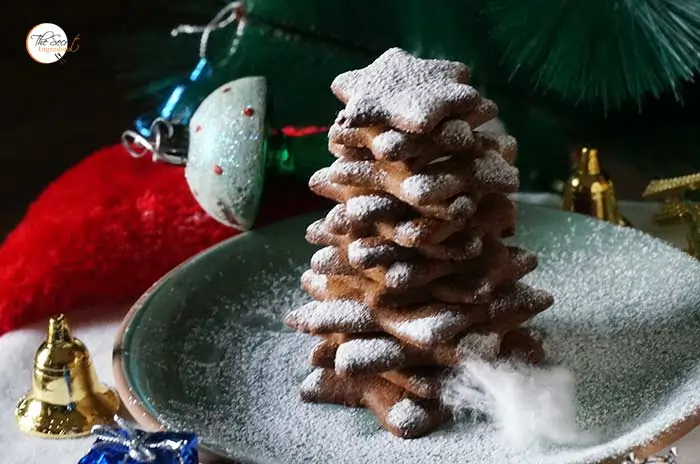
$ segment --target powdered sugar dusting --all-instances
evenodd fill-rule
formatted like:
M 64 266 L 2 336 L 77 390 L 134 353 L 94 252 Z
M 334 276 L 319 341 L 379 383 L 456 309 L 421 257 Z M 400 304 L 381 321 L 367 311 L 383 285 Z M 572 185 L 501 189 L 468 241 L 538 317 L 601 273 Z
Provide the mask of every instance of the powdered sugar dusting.
M 398 159 L 403 159 L 409 156 L 402 156 L 398 153 L 407 140 L 407 135 L 395 130 L 386 130 L 373 138 L 372 143 L 372 152 L 379 158 L 386 158 L 388 154 L 397 154 L 392 157 Z M 411 156 L 408 152 L 405 154 Z
M 312 267 L 316 269 L 333 269 L 342 267 L 343 265 L 338 248 L 330 246 L 332 247 L 326 247 L 319 250 L 312 256 L 310 262 Z
M 338 159 L 330 167 L 330 179 L 334 182 L 346 185 L 353 185 L 372 188 L 379 186 L 385 181 L 385 171 L 374 169 L 376 164 L 372 161 L 354 161 Z
M 394 246 L 384 243 L 377 245 L 369 246 L 361 240 L 355 240 L 348 245 L 347 250 L 349 262 L 355 266 L 361 266 L 363 263 L 372 262 L 375 257 L 388 255 L 394 252 Z
M 385 213 L 402 205 L 394 198 L 384 195 L 361 195 L 349 199 L 345 205 L 346 213 L 357 220 L 365 220 Z
M 355 332 L 369 331 L 376 328 L 370 309 L 364 304 L 350 300 L 330 300 L 320 302 L 312 301 L 289 313 L 286 318 L 286 322 L 290 325 L 312 333 L 328 333 L 338 331 L 347 331 L 351 329 Z
M 464 320 L 464 316 L 455 312 L 445 310 L 433 315 L 392 323 L 390 325 L 392 329 L 398 336 L 422 345 L 431 345 L 436 343 L 441 340 L 451 332 L 454 332 L 456 327 L 460 326 Z
M 519 184 L 519 172 L 517 168 L 510 165 L 497 151 L 487 150 L 482 156 L 474 160 L 474 175 L 477 180 L 489 188 L 505 193 L 512 193 L 518 190 Z
M 335 368 L 338 373 L 365 371 L 371 367 L 374 372 L 383 372 L 403 365 L 405 358 L 401 347 L 397 340 L 387 337 L 381 338 L 353 339 L 340 345 L 336 353 L 335 364 Z
M 416 390 L 421 391 L 426 393 L 437 392 L 439 389 L 439 385 L 442 380 L 440 377 L 420 375 L 418 374 L 413 374 L 408 377 L 409 384 Z
M 422 228 L 418 227 L 418 221 L 407 221 L 396 224 L 394 231 L 397 241 L 401 240 L 401 243 L 409 243 L 414 241 L 418 239 L 423 232 Z
M 312 187 L 315 185 L 326 184 L 330 182 L 329 173 L 329 168 L 321 168 L 312 174 L 309 180 L 309 186 Z
M 401 430 L 410 430 L 418 428 L 428 420 L 428 416 L 424 409 L 410 399 L 406 398 L 397 403 L 388 411 L 386 419 L 388 424 Z
M 340 233 L 345 233 L 352 229 L 352 223 L 346 214 L 345 204 L 338 204 L 331 209 L 328 214 L 324 223 L 332 227 L 333 231 Z
M 302 394 L 313 394 L 318 392 L 321 382 L 323 374 L 323 369 L 317 368 L 312 371 L 304 380 L 300 385 L 299 389 Z
M 419 203 L 427 201 L 434 195 L 439 193 L 447 197 L 459 193 L 463 185 L 462 179 L 457 175 L 447 172 L 448 173 L 415 174 L 405 179 L 401 185 L 401 192 L 411 201 Z
M 444 148 L 453 151 L 462 150 L 471 146 L 474 142 L 474 135 L 469 124 L 467 122 L 460 119 L 452 119 L 444 122 L 440 127 L 440 133 L 438 137 L 440 145 Z
M 318 292 L 322 292 L 326 290 L 328 284 L 326 275 L 316 273 L 311 270 L 306 270 L 302 276 L 302 280 L 307 286 L 308 284 L 309 289 Z
M 569 368 L 576 375 L 581 427 L 601 431 L 602 442 L 591 446 L 536 449 L 519 452 L 509 447 L 491 425 L 480 420 L 448 425 L 424 438 L 403 441 L 380 428 L 371 412 L 339 406 L 301 403 L 298 387 L 311 371 L 306 357 L 318 340 L 282 327 L 282 321 L 287 312 L 310 300 L 299 288 L 299 277 L 307 267 L 312 248 L 303 243 L 303 230 L 312 219 L 306 218 L 269 228 L 269 239 L 226 244 L 233 250 L 204 256 L 203 266 L 185 266 L 181 279 L 167 280 L 135 325 L 126 356 L 138 369 L 134 393 L 143 392 L 148 407 L 158 412 L 160 422 L 175 430 L 195 430 L 204 446 L 248 462 L 332 462 L 338 464 L 371 464 L 381 462 L 409 462 L 413 464 L 450 464 L 469 461 L 484 464 L 590 464 L 649 442 L 653 435 L 690 416 L 700 404 L 700 362 L 697 349 L 700 343 L 700 265 L 696 260 L 633 229 L 616 227 L 579 216 L 519 205 L 519 230 L 511 243 L 538 252 L 540 267 L 524 279 L 531 285 L 552 292 L 557 303 L 530 321 L 527 327 L 542 334 L 549 362 Z
M 496 318 L 505 312 L 520 308 L 524 309 L 528 307 L 538 307 L 551 298 L 550 293 L 536 288 L 531 287 L 526 284 L 527 278 L 521 281 L 516 283 L 504 293 L 496 295 L 489 303 L 489 313 L 491 318 Z
M 329 139 L 332 143 L 353 147 L 368 147 L 376 159 L 392 161 L 397 161 L 415 158 L 433 157 L 438 153 L 445 151 L 464 151 L 474 144 L 474 135 L 468 122 L 454 119 L 444 121 L 427 137 L 399 131 L 391 128 L 385 128 L 381 132 L 376 128 L 352 128 L 333 124 L 329 131 Z M 345 118 L 345 113 L 341 111 L 340 119 Z
M 453 200 L 449 207 L 449 212 L 455 217 L 465 216 L 473 213 L 476 209 L 476 205 L 475 201 L 470 198 L 466 196 L 459 196 Z
M 524 250 L 519 248 L 510 252 L 510 261 L 512 266 L 519 268 L 531 268 L 537 261 L 537 255 L 529 250 Z
M 442 60 L 427 60 L 417 58 L 398 48 L 392 48 L 385 52 L 371 64 L 363 69 L 346 72 L 336 77 L 331 84 L 331 88 L 336 96 L 347 104 L 345 109 L 340 112 L 336 120 L 337 124 L 353 127 L 381 124 L 397 128 L 407 132 L 429 132 L 442 120 L 451 115 L 464 114 L 473 107 L 475 101 L 478 97 L 478 92 L 472 87 L 466 84 L 470 72 L 464 64 Z
M 461 359 L 477 358 L 489 361 L 496 359 L 499 353 L 501 338 L 499 334 L 495 333 L 489 333 L 485 334 L 479 333 L 468 333 L 460 339 L 458 346 L 458 351 Z
M 390 266 L 385 275 L 385 282 L 388 288 L 399 288 L 406 285 L 413 280 L 416 274 L 416 268 L 414 264 L 407 262 L 396 262 Z

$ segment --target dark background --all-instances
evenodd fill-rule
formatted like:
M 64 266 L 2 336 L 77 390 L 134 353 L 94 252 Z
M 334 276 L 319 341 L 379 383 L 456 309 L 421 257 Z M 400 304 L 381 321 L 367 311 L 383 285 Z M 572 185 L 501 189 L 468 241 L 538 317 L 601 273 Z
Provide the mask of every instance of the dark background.
M 134 117 L 153 107 L 128 99 L 129 89 L 128 84 L 116 78 L 116 65 L 102 46 L 108 33 L 113 44 L 121 29 L 125 35 L 134 28 L 160 26 L 164 31 L 178 24 L 187 23 L 201 24 L 214 14 L 207 10 L 199 17 L 185 16 L 165 9 L 156 2 L 123 3 L 109 2 L 80 2 L 71 0 L 58 2 L 39 1 L 12 2 L 4 7 L 3 29 L 9 35 L 3 42 L 9 44 L 3 64 L 3 100 L 10 103 L 5 109 L 2 127 L 3 149 L 0 153 L 0 240 L 22 216 L 29 204 L 45 186 L 72 165 L 98 148 L 118 143 L 121 132 L 131 126 Z M 29 30 L 40 22 L 51 22 L 59 25 L 71 38 L 78 34 L 80 50 L 64 57 L 65 64 L 39 64 L 30 59 L 25 50 L 24 41 Z M 649 170 L 638 170 L 633 162 L 607 158 L 604 166 L 615 180 L 618 196 L 622 198 L 638 198 L 650 178 Z M 192 54 L 193 63 L 196 59 L 196 49 L 182 52 Z M 167 69 L 169 62 L 161 65 Z
M 152 108 L 144 102 L 128 98 L 129 85 L 116 77 L 118 65 L 105 50 L 105 42 L 118 43 L 121 34 L 126 38 L 130 31 L 141 26 L 169 28 L 184 22 L 207 20 L 211 12 L 200 18 L 187 18 L 165 9 L 157 2 L 103 2 L 26 0 L 4 3 L 1 23 L 7 36 L 3 40 L 6 45 L 2 66 L 3 100 L 7 102 L 0 128 L 3 148 L 0 152 L 0 240 L 21 219 L 29 204 L 49 183 L 74 164 L 97 149 L 118 143 L 123 130 L 131 127 L 134 117 Z M 71 39 L 79 34 L 79 50 L 64 57 L 65 63 L 40 64 L 33 61 L 26 52 L 25 39 L 31 28 L 43 22 L 58 24 Z M 196 60 L 196 50 L 192 50 L 192 60 Z
M 3 100 L 10 103 L 5 108 L 2 127 L 3 149 L 0 156 L 0 231 L 6 231 L 21 218 L 28 205 L 44 187 L 66 169 L 97 148 L 118 141 L 121 130 L 127 126 L 135 108 L 130 108 L 122 97 L 124 91 L 112 76 L 108 60 L 95 46 L 100 35 L 110 24 L 124 19 L 125 15 L 115 3 L 63 2 L 11 2 L 3 6 L 3 21 L 8 37 L 3 40 L 7 44 L 11 44 L 3 61 Z M 24 42 L 31 27 L 43 22 L 57 23 L 70 37 L 80 34 L 80 50 L 65 57 L 65 64 L 38 64 L 27 55 Z

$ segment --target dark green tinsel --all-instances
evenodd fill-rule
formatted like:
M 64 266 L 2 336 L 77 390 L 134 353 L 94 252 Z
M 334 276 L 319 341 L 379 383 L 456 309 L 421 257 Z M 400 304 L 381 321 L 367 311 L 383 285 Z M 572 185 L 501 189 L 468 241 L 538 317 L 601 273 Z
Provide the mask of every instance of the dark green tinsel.
M 525 73 L 537 86 L 555 91 L 566 101 L 600 102 L 606 107 L 616 107 L 626 101 L 640 101 L 647 93 L 656 96 L 669 89 L 679 98 L 678 83 L 684 80 L 692 80 L 700 65 L 700 0 L 492 0 L 486 3 L 493 36 L 505 50 L 505 62 L 513 73 Z
M 669 89 L 679 99 L 678 84 L 685 80 L 692 80 L 700 65 L 700 0 L 436 0 L 430 4 L 417 0 L 363 0 L 328 2 L 309 0 L 294 2 L 283 0 L 247 0 L 246 7 L 259 20 L 278 28 L 374 54 L 390 46 L 400 45 L 418 54 L 455 56 L 471 64 L 487 61 L 501 61 L 506 76 L 514 76 L 532 83 L 542 90 L 553 90 L 563 101 L 573 104 L 584 102 L 615 108 L 626 102 L 639 102 L 648 94 L 657 97 Z M 200 2 L 154 2 L 129 6 L 143 10 L 141 14 L 130 13 L 128 17 L 143 19 L 138 25 L 122 21 L 123 29 L 115 26 L 115 42 L 106 48 L 117 55 L 126 50 L 131 54 L 131 60 L 119 60 L 120 72 L 136 82 L 153 81 L 187 71 L 193 60 L 192 51 L 197 38 L 170 37 L 169 30 L 181 23 L 204 24 L 226 3 L 220 0 L 207 0 Z

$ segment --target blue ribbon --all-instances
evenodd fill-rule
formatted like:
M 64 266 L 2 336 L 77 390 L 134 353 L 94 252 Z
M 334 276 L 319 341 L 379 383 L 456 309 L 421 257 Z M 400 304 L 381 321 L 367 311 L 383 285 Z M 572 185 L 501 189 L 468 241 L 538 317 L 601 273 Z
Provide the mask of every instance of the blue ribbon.
M 92 432 L 96 439 L 91 451 L 81 460 L 79 464 L 90 464 L 94 462 L 108 462 L 103 459 L 99 460 L 93 458 L 106 452 L 112 456 L 118 455 L 123 457 L 117 462 L 122 463 L 132 462 L 141 464 L 154 463 L 160 464 L 166 462 L 176 464 L 197 464 L 196 438 L 193 434 L 164 432 L 149 433 L 132 427 L 121 418 L 115 417 L 117 427 L 100 425 L 93 427 Z

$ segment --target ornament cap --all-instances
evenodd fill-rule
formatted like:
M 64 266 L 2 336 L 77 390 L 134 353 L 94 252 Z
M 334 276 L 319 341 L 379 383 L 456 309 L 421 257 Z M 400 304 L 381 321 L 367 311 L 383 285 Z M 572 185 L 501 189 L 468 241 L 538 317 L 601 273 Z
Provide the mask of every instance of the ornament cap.
M 630 226 L 629 222 L 620 214 L 612 180 L 602 172 L 598 149 L 584 147 L 579 150 L 579 162 L 572 175 L 567 182 L 565 186 L 562 204 L 562 209 L 587 215 L 619 225 Z
M 176 165 L 185 165 L 187 161 L 187 155 L 189 135 L 189 130 L 187 126 L 169 121 L 164 119 L 159 118 L 154 120 L 146 136 L 136 131 L 130 130 L 125 131 L 122 135 L 122 143 L 129 154 L 135 158 L 139 158 L 150 153 L 154 162 L 161 162 Z
M 597 175 L 601 174 L 600 164 L 598 158 L 598 150 L 596 149 L 583 148 L 581 151 L 581 168 L 585 170 L 586 174 L 591 175 Z
M 73 337 L 66 319 L 63 314 L 49 319 L 47 339 L 37 349 L 34 359 L 31 391 L 19 400 L 15 413 L 19 428 L 27 433 L 44 437 L 69 438 L 88 435 L 94 425 L 112 423 L 112 418 L 119 408 L 119 400 L 116 394 L 98 381 L 88 350 L 81 341 Z
M 50 344 L 62 342 L 69 343 L 73 341 L 73 337 L 67 323 L 64 315 L 62 314 L 57 316 L 50 318 L 49 322 L 48 335 L 46 343 Z

